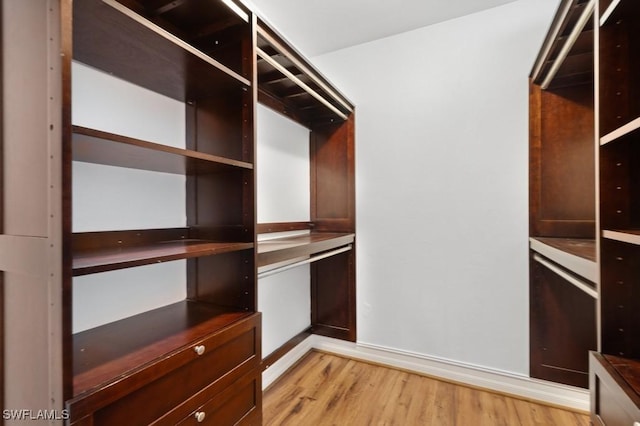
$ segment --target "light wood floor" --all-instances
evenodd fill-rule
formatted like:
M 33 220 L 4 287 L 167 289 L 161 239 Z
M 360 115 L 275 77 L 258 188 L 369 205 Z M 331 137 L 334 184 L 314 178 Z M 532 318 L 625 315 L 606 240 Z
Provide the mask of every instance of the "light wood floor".
M 400 425 L 404 426 L 421 425 L 446 426 L 541 425 L 558 426 L 589 425 L 589 416 L 508 397 L 502 395 L 461 386 L 394 369 L 374 365 L 319 352 L 311 352 L 292 370 L 267 390 L 263 398 L 263 425 Z

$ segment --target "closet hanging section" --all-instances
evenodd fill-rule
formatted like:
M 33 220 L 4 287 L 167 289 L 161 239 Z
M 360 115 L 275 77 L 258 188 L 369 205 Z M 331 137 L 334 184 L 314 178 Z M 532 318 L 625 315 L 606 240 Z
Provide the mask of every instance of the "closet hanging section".
M 549 34 L 536 60 L 532 74 L 532 81 L 544 90 L 560 87 L 589 83 L 593 81 L 593 37 L 594 33 L 592 25 L 588 25 L 594 10 L 594 0 L 571 0 L 562 4 L 551 26 Z
M 297 51 L 290 45 L 274 30 L 259 18 L 258 22 L 257 55 L 257 64 L 259 101 L 305 126 L 311 128 L 318 124 L 340 121 L 346 121 L 354 109 L 354 105 L 340 93 Z

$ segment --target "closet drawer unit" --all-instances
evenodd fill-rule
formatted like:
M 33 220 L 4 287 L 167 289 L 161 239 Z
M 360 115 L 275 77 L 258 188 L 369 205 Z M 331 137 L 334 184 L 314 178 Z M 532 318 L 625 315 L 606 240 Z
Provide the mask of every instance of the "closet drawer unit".
M 262 398 L 261 379 L 261 371 L 257 370 L 244 376 L 234 383 L 233 388 L 227 388 L 201 406 L 200 406 L 176 424 L 183 425 L 192 425 L 207 424 L 220 426 L 240 424 L 245 425 L 262 425 L 262 419 L 261 402 Z M 171 419 L 162 419 L 162 423 L 171 424 L 176 423 Z
M 591 418 L 593 425 L 620 426 L 635 426 L 640 425 L 640 396 L 623 375 L 625 371 L 628 373 L 629 368 L 618 361 L 616 367 L 604 356 L 598 353 L 592 352 L 590 357 Z M 640 362 L 635 361 L 635 370 L 628 374 L 636 386 L 640 383 L 640 376 L 637 369 Z M 624 360 L 617 357 L 613 360 Z
M 258 370 L 261 357 L 260 348 L 260 314 L 255 314 L 225 329 L 204 338 L 119 380 L 108 384 L 84 397 L 78 397 L 68 404 L 70 410 L 72 423 L 87 416 L 92 416 L 94 425 L 133 424 L 149 424 L 171 412 L 188 413 L 224 389 L 236 390 L 235 382 L 242 376 Z

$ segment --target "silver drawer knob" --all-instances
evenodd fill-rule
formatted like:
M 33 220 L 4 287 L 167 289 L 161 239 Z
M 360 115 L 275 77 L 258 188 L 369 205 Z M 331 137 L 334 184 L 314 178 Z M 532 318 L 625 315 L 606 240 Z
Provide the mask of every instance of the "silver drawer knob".
M 205 352 L 205 348 L 206 349 L 204 345 L 198 345 L 194 347 L 194 351 L 198 354 L 196 355 L 201 355 Z
M 205 412 L 201 411 L 197 411 L 194 416 L 197 422 L 199 423 L 203 422 L 206 416 Z

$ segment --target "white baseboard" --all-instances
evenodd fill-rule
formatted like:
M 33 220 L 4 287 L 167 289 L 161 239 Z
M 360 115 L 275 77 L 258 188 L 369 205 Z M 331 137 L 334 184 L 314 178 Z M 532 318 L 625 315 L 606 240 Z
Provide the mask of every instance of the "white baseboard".
M 526 376 L 443 359 L 374 345 L 348 342 L 316 335 L 312 335 L 297 346 L 284 357 L 263 372 L 263 389 L 272 383 L 307 353 L 311 348 L 349 357 L 418 373 L 445 380 L 507 394 L 525 399 L 585 412 L 589 411 L 590 402 L 588 390 L 530 378 Z

